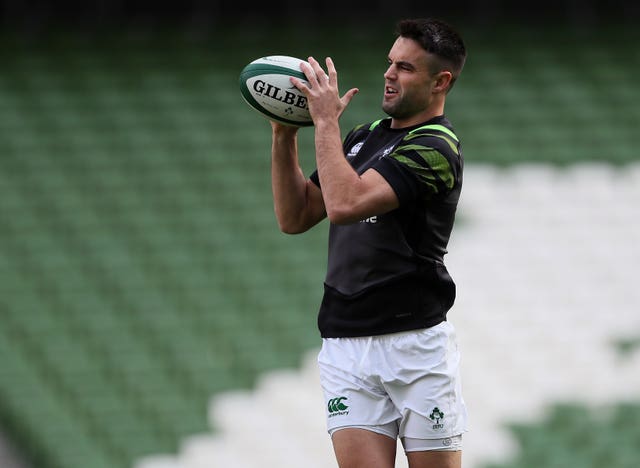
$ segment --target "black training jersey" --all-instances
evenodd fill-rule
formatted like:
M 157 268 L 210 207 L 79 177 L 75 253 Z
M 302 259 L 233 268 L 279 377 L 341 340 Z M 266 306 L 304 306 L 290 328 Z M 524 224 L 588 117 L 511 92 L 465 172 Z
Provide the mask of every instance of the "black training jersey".
M 398 209 L 347 225 L 330 225 L 328 263 L 324 294 L 318 317 L 318 325 L 322 337 L 346 337 L 376 335 L 433 326 L 443 321 L 455 298 L 455 285 L 444 264 L 444 257 L 453 225 L 462 183 L 463 160 L 460 143 L 447 119 L 442 115 L 417 126 L 401 129 L 391 129 L 387 119 L 356 127 L 344 139 L 344 152 L 351 165 L 360 175 L 370 168 L 379 172 L 394 190 L 400 202 Z M 317 171 L 310 178 L 319 186 Z

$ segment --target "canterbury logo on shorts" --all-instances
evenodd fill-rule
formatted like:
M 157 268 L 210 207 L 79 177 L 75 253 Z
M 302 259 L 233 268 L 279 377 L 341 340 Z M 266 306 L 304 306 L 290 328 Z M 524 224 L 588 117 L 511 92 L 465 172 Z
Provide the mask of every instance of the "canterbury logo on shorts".
M 346 410 L 350 407 L 343 402 L 348 398 L 341 395 L 341 397 L 333 398 L 329 400 L 327 406 L 329 413 L 329 417 L 337 416 L 341 415 L 345 415 L 350 412 Z

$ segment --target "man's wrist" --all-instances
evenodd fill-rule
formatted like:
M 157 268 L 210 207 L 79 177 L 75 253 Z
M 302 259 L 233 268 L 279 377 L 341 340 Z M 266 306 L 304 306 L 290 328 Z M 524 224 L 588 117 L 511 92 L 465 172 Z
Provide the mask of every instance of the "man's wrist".
M 279 138 L 290 138 L 295 137 L 299 129 L 298 127 L 283 125 L 285 124 L 273 124 L 272 127 L 273 136 Z
M 316 133 L 320 132 L 321 133 L 336 131 L 339 133 L 339 124 L 337 120 L 331 119 L 323 119 L 313 123 L 316 129 Z

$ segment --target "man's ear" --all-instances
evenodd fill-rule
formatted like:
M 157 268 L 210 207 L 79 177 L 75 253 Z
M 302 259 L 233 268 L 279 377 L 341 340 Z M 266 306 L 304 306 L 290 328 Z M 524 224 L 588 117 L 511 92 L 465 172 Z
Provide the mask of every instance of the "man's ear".
M 433 91 L 437 93 L 442 92 L 446 92 L 449 88 L 453 77 L 451 72 L 447 70 L 441 70 L 436 76 L 435 84 L 433 90 Z

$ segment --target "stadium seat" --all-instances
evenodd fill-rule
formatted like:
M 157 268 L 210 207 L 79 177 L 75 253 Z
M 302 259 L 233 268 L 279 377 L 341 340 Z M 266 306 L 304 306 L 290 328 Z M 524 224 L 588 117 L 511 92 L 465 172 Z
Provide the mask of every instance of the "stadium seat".
M 220 66 L 218 42 L 199 44 L 170 37 L 159 41 L 58 42 L 25 44 L 0 42 L 4 66 L 0 86 L 0 423 L 34 468 L 168 468 L 301 466 L 295 463 L 304 452 L 306 467 L 334 464 L 324 425 L 313 357 L 320 341 L 315 324 L 326 260 L 326 222 L 300 237 L 278 233 L 270 200 L 269 125 L 242 103 L 236 89 L 237 69 Z M 448 113 L 464 141 L 466 172 L 460 210 L 447 261 L 460 288 L 450 318 L 458 328 L 472 429 L 465 437 L 465 460 L 474 468 L 492 460 L 504 467 L 506 454 L 514 454 L 512 466 L 571 466 L 565 450 L 552 442 L 592 437 L 574 419 L 596 418 L 614 438 L 620 466 L 632 466 L 639 458 L 637 397 L 640 387 L 638 351 L 621 352 L 615 344 L 639 337 L 637 268 L 640 257 L 640 166 L 637 155 L 640 101 L 634 76 L 638 66 L 634 40 L 608 46 L 600 37 L 572 42 L 563 33 L 561 42 L 541 36 L 532 44 L 487 37 L 479 36 L 461 82 L 452 93 Z M 345 127 L 370 119 L 380 91 L 379 57 L 367 47 L 358 57 L 348 79 L 362 89 L 341 119 Z M 304 173 L 314 170 L 312 132 L 298 135 Z M 612 440 L 602 435 L 602 445 L 580 452 L 580 459 L 597 467 Z M 615 415 L 599 420 L 592 412 L 606 403 Z M 548 414 L 556 401 L 571 404 Z M 528 458 L 517 458 L 518 440 Z M 252 43 L 237 56 L 256 52 Z

